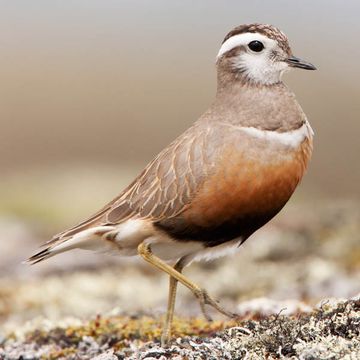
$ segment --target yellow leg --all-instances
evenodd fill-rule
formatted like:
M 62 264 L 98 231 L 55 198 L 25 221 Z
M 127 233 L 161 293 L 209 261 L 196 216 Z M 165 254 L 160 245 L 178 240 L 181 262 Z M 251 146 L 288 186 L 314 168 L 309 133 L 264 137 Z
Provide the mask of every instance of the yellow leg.
M 178 281 L 174 277 L 170 276 L 169 279 L 169 289 L 168 300 L 167 311 L 161 338 L 161 345 L 164 346 L 169 342 L 171 335 L 171 328 L 173 320 L 175 304 L 176 297 L 177 285 Z M 179 260 L 174 267 L 174 271 L 175 270 L 181 273 L 183 268 L 185 264 L 185 257 Z
M 210 305 L 218 311 L 226 316 L 235 318 L 236 314 L 227 311 L 220 306 L 215 300 L 210 297 L 206 291 L 186 278 L 186 277 L 177 270 L 169 265 L 159 258 L 152 253 L 151 249 L 149 244 L 141 243 L 138 247 L 138 253 L 143 259 L 159 269 L 165 272 L 173 278 L 181 283 L 193 292 L 193 293 L 199 300 L 202 311 L 205 315 L 208 320 L 212 320 L 206 313 L 205 305 Z M 169 294 L 171 293 L 171 299 L 175 298 L 172 300 L 175 304 L 176 287 L 172 286 L 172 289 L 170 289 Z M 169 304 L 173 307 L 174 305 Z M 171 325 L 169 323 L 169 328 Z M 170 321 L 172 320 L 170 317 Z

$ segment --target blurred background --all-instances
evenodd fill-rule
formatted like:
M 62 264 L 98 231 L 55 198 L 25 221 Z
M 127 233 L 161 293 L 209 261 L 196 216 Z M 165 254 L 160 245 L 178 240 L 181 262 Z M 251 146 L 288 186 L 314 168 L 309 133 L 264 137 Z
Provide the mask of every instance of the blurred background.
M 165 309 L 167 278 L 139 262 L 73 251 L 33 267 L 20 264 L 43 242 L 56 233 L 88 216 L 117 194 L 161 149 L 195 121 L 211 102 L 216 89 L 215 57 L 224 36 L 232 28 L 242 23 L 260 22 L 274 24 L 288 35 L 295 55 L 314 63 L 318 68 L 317 72 L 294 71 L 285 75 L 285 81 L 296 94 L 315 131 L 315 150 L 308 174 L 292 200 L 279 216 L 244 245 L 237 256 L 191 267 L 187 272 L 231 307 L 247 299 L 264 296 L 277 299 L 292 298 L 314 304 L 325 297 L 352 297 L 360 291 L 360 210 L 359 122 L 360 114 L 359 21 L 360 1 L 304 0 L 300 2 L 279 1 L 211 1 L 119 0 L 27 1 L 13 0 L 0 2 L 0 282 L 0 322 L 4 329 L 11 329 L 39 316 L 47 319 L 58 320 L 68 316 L 90 317 L 99 312 Z M 180 308 L 196 315 L 199 311 L 187 291 L 181 291 Z

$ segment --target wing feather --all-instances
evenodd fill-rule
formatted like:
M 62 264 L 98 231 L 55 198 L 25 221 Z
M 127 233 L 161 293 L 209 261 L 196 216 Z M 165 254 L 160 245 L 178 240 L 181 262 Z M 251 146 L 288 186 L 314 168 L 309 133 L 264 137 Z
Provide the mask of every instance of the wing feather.
M 210 131 L 208 127 L 202 126 L 197 128 L 195 124 L 155 157 L 137 178 L 114 199 L 91 217 L 77 225 L 57 235 L 46 244 L 60 241 L 64 241 L 79 232 L 94 226 L 105 225 L 116 225 L 130 218 L 150 219 L 154 221 L 173 217 L 182 212 L 200 187 L 206 174 L 210 171 L 213 150 L 209 146 L 208 136 Z

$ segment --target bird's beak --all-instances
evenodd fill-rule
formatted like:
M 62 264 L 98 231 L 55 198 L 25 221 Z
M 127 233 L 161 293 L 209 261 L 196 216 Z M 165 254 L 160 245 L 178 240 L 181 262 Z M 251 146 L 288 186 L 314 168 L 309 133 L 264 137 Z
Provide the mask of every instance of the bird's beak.
M 316 70 L 316 67 L 312 64 L 308 62 L 298 58 L 294 56 L 291 56 L 285 60 L 288 64 L 290 67 L 294 67 L 309 70 Z

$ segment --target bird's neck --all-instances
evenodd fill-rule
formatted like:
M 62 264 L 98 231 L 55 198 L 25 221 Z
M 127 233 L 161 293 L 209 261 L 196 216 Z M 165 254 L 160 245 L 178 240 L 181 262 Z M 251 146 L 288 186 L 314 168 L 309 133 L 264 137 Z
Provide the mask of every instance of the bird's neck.
M 245 73 L 237 71 L 227 67 L 228 68 L 219 68 L 217 75 L 217 95 L 225 94 L 226 97 L 231 93 L 238 93 L 243 91 L 247 89 L 254 89 L 258 91 L 262 89 L 269 90 L 267 89 L 286 88 L 286 87 L 279 77 L 278 81 L 272 82 L 264 81 L 264 83 L 257 81 L 253 81 L 247 77 Z
M 283 82 L 270 85 L 259 85 L 246 82 L 239 74 L 233 73 L 225 73 L 218 77 L 218 86 L 215 100 L 211 108 L 213 114 L 216 114 L 217 119 L 237 125 L 248 126 L 266 130 L 273 130 L 283 132 L 298 128 L 304 123 L 305 117 L 293 94 Z

